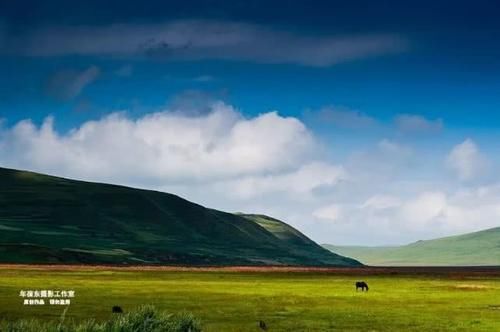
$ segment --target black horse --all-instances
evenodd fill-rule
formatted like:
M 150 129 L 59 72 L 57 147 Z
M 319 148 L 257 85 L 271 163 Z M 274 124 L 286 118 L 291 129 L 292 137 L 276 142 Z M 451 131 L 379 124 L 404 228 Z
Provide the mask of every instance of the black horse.
M 355 283 L 356 289 L 357 292 L 360 287 L 362 291 L 368 291 L 369 289 L 369 288 L 366 282 L 362 281 L 358 281 Z

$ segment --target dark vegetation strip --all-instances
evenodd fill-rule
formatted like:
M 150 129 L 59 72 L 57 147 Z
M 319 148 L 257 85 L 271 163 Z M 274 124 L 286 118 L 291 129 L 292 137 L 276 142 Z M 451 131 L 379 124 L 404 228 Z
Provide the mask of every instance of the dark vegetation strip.
M 111 319 L 103 322 L 98 322 L 91 319 L 80 322 L 65 319 L 65 311 L 57 321 L 41 321 L 34 319 L 25 320 L 25 319 L 12 321 L 0 320 L 0 332 L 119 332 L 201 332 L 201 326 L 199 320 L 189 313 L 171 314 L 157 310 L 154 306 L 146 305 L 129 312 L 125 313 L 114 311 L 115 313 Z
M 146 266 L 142 265 L 134 266 L 112 265 L 76 265 L 42 264 L 0 264 L 0 270 L 37 270 L 60 271 L 84 271 L 93 270 L 100 271 L 104 270 L 117 271 L 145 271 L 200 272 L 228 272 L 243 273 L 247 272 L 254 273 L 320 273 L 346 275 L 447 275 L 468 276 L 481 275 L 500 276 L 500 266 L 444 267 L 335 267 L 306 267 L 284 266 L 228 266 L 224 267 L 216 266 L 197 267 L 183 266 Z

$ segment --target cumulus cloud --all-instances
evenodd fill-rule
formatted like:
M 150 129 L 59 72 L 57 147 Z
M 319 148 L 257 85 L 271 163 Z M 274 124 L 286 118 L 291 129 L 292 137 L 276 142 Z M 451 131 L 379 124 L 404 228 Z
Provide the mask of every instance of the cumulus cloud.
M 288 195 L 293 200 L 299 200 L 309 199 L 316 188 L 323 186 L 332 186 L 347 178 L 347 172 L 340 166 L 330 164 L 322 162 L 308 162 L 301 166 L 297 169 L 290 172 L 284 172 L 279 174 L 275 174 L 245 177 L 221 184 L 223 188 L 229 188 L 233 194 L 240 198 L 247 199 L 272 193 L 279 193 L 282 195 Z
M 485 174 L 484 173 L 488 167 L 488 161 L 481 153 L 475 142 L 468 137 L 465 141 L 453 147 L 449 154 L 448 154 L 446 162 L 449 168 L 453 170 L 459 179 L 463 181 L 470 181 Z
M 91 66 L 83 70 L 61 70 L 52 75 L 47 81 L 45 87 L 46 93 L 50 96 L 60 100 L 69 100 L 75 98 L 82 92 L 85 87 L 97 79 L 100 74 L 100 69 L 96 66 Z
M 500 217 L 500 187 L 497 183 L 492 185 L 465 190 L 461 189 L 448 193 L 440 190 L 416 192 L 406 197 L 381 194 L 377 194 L 371 197 L 362 204 L 327 204 L 316 210 L 313 215 L 321 220 L 334 221 L 332 225 L 318 223 L 318 227 L 326 227 L 322 232 L 330 232 L 335 240 L 330 242 L 368 245 L 373 244 L 402 244 L 411 242 L 421 239 L 429 239 L 481 230 L 498 226 L 498 221 Z M 368 233 L 368 237 L 364 236 L 359 232 Z
M 430 120 L 422 116 L 413 114 L 401 114 L 395 117 L 395 122 L 396 126 L 401 132 L 408 133 L 435 133 L 441 131 L 443 127 L 443 123 L 442 119 Z
M 154 113 L 135 120 L 121 113 L 115 113 L 96 121 L 89 121 L 62 136 L 53 129 L 53 119 L 48 117 L 39 128 L 29 120 L 21 121 L 12 128 L 3 131 L 0 155 L 0 162 L 5 165 L 82 178 L 131 183 L 154 183 L 158 185 L 171 181 L 205 181 L 216 178 L 225 178 L 276 172 L 293 168 L 314 149 L 314 142 L 306 127 L 298 119 L 281 117 L 275 112 L 266 113 L 251 119 L 246 119 L 230 106 L 222 103 L 214 103 L 209 114 L 193 117 L 167 112 Z
M 327 66 L 350 60 L 400 52 L 407 48 L 407 41 L 397 35 L 387 34 L 344 36 L 317 36 L 277 31 L 259 25 L 221 21 L 189 20 L 155 24 L 118 24 L 106 26 L 63 26 L 42 28 L 9 38 L 4 52 L 35 56 L 90 55 L 111 55 L 132 56 L 145 55 L 170 59 L 214 59 L 245 60 L 266 63 L 293 63 L 314 66 Z

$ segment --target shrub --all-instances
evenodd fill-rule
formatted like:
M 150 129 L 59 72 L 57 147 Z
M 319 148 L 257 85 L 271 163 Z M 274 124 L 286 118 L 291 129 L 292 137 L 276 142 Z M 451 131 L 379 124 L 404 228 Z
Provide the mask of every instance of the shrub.
M 110 320 L 103 322 L 97 322 L 94 320 L 88 320 L 77 323 L 73 321 L 66 321 L 42 322 L 35 320 L 21 320 L 9 322 L 5 321 L 0 322 L 0 332 L 201 332 L 200 322 L 191 314 L 186 313 L 178 314 L 170 314 L 158 311 L 154 306 L 148 305 L 142 306 L 137 309 L 124 314 L 114 315 Z

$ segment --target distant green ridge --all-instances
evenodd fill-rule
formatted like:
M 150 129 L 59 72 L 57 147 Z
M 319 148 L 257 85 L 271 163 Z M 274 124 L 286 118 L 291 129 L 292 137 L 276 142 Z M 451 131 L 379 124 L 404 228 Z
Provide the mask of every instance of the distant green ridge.
M 171 194 L 112 185 L 71 180 L 29 172 L 0 168 L 0 263 L 49 263 L 126 264 L 213 265 L 273 265 L 348 266 L 361 265 L 357 261 L 334 254 L 324 249 L 290 226 L 270 218 L 284 230 L 279 234 L 270 230 L 253 217 L 233 214 L 203 207 Z
M 324 247 L 339 254 L 354 258 L 367 265 L 380 266 L 495 266 L 500 265 L 500 227 L 489 229 L 467 234 L 417 242 L 402 246 L 386 247 L 339 246 L 325 244 Z

